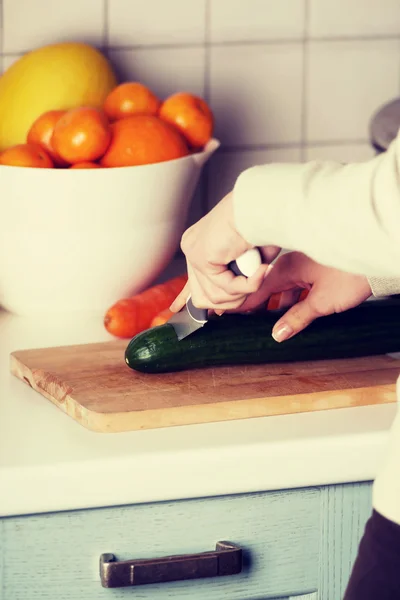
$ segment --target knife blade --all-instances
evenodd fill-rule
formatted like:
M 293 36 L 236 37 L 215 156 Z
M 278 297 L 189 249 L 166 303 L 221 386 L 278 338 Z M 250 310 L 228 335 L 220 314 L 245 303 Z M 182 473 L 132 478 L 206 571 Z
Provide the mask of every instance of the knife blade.
M 208 319 L 208 310 L 194 306 L 190 294 L 182 310 L 168 320 L 168 324 L 173 327 L 179 341 L 189 336 L 207 323 Z M 249 277 L 253 275 L 262 263 L 260 251 L 256 248 L 251 248 L 235 260 L 228 264 L 228 268 L 237 276 L 241 276 Z

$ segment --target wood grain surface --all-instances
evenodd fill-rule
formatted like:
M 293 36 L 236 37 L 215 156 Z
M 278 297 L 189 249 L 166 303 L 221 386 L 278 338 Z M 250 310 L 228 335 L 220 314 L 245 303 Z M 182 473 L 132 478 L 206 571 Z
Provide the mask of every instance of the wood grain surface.
M 128 368 L 124 360 L 125 341 L 116 340 L 110 342 L 18 351 L 11 353 L 11 372 L 52 402 L 86 428 L 100 432 L 117 432 L 229 420 L 395 402 L 395 382 L 400 370 L 400 360 L 385 355 L 352 359 L 199 369 L 167 374 L 142 374 Z

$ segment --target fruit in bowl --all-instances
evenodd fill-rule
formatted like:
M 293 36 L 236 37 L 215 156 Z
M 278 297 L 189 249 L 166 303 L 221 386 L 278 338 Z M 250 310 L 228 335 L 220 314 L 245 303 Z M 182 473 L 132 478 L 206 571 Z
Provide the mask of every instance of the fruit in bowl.
M 162 272 L 174 256 L 184 229 L 190 204 L 204 165 L 220 145 L 213 137 L 213 120 L 210 108 L 201 144 L 194 146 L 190 131 L 177 125 L 171 117 L 163 118 L 160 110 L 168 98 L 160 98 L 141 82 L 133 81 L 110 85 L 97 96 L 97 101 L 74 101 L 68 105 L 48 104 L 28 122 L 24 119 L 23 139 L 3 148 L 0 125 L 0 165 L 2 188 L 0 199 L 0 305 L 12 312 L 23 315 L 81 310 L 105 311 L 120 298 L 129 297 L 147 288 Z M 187 112 L 185 103 L 174 104 L 175 117 L 182 110 L 187 124 L 197 125 L 196 112 Z M 205 101 L 184 92 L 194 106 Z
M 172 160 L 203 151 L 212 138 L 214 127 L 214 117 L 211 109 L 204 99 L 187 92 L 178 92 L 162 100 L 141 82 L 133 81 L 115 85 L 106 96 L 100 107 L 83 105 L 67 109 L 54 108 L 39 115 L 31 124 L 26 134 L 25 149 L 20 144 L 6 148 L 0 155 L 0 164 L 11 166 L 41 167 L 63 169 L 79 164 L 81 168 L 93 168 L 93 165 L 104 168 L 124 167 L 151 164 Z M 29 144 L 41 145 L 46 160 L 38 161 L 29 148 Z
M 64 110 L 81 106 L 102 107 L 107 96 L 117 84 L 117 79 L 112 65 L 99 50 L 87 44 L 75 42 L 62 42 L 43 46 L 26 53 L 12 64 L 0 77 L 0 151 L 14 145 L 24 143 L 28 131 L 33 122 L 42 114 L 52 110 Z

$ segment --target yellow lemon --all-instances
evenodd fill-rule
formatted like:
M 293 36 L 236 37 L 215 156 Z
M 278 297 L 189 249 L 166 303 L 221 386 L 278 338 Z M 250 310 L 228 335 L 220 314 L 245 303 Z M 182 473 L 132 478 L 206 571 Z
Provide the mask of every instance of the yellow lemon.
M 11 65 L 7 71 L 0 77 L 0 151 L 10 146 L 25 142 L 27 133 L 34 120 L 45 111 L 74 108 L 80 106 L 88 106 L 101 107 L 107 95 L 117 84 L 115 73 L 110 63 L 103 54 L 91 46 L 83 43 L 66 42 L 46 46 L 30 51 Z

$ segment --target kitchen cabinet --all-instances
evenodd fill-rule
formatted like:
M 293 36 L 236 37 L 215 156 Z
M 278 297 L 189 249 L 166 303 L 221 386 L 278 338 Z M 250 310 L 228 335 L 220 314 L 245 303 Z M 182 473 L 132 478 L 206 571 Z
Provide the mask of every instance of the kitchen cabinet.
M 371 511 L 371 483 L 365 482 L 214 497 L 23 516 L 6 517 L 0 520 L 0 600 L 124 600 L 131 597 L 143 600 L 183 599 L 232 600 L 341 600 L 364 527 Z M 102 553 L 114 553 L 118 560 L 146 559 L 177 554 L 190 554 L 213 550 L 217 541 L 228 541 L 243 548 L 243 570 L 236 575 L 159 584 L 109 589 L 101 586 L 99 574 L 99 558 Z

